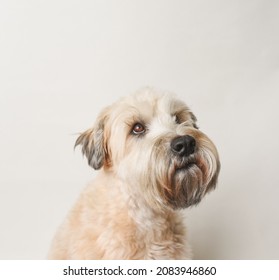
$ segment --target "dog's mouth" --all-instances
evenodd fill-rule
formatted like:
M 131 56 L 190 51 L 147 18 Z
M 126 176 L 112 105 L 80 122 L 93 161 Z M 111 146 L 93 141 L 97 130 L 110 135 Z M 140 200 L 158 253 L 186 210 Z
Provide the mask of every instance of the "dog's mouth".
M 184 171 L 192 169 L 192 168 L 197 166 L 197 161 L 195 160 L 190 160 L 180 166 L 176 168 L 178 169 L 175 170 L 180 171 Z
M 189 169 L 197 165 L 197 163 L 195 162 L 190 162 L 186 164 L 184 168 L 187 169 Z

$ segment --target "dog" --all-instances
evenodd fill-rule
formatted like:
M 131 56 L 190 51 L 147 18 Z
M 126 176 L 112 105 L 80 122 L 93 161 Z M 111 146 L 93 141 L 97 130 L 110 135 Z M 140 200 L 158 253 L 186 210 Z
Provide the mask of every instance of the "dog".
M 53 259 L 167 259 L 190 259 L 192 255 L 187 237 L 187 233 L 184 221 L 183 209 L 197 205 L 207 193 L 215 188 L 220 168 L 220 163 L 217 149 L 213 143 L 197 126 L 197 119 L 186 104 L 169 93 L 160 92 L 151 88 L 147 88 L 123 98 L 103 110 L 98 117 L 93 127 L 81 134 L 76 141 L 75 146 L 81 146 L 82 152 L 87 159 L 90 166 L 98 171 L 96 178 L 82 193 L 66 220 L 59 229 L 52 243 L 48 258 Z

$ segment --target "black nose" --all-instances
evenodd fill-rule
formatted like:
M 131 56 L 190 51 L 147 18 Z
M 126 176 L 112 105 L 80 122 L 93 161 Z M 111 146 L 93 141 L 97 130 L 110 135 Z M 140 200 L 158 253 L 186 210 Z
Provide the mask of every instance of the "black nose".
M 174 139 L 171 143 L 171 149 L 173 153 L 177 155 L 182 157 L 184 156 L 188 156 L 194 153 L 196 145 L 196 141 L 195 140 L 192 136 L 187 135 L 185 136 L 181 136 Z

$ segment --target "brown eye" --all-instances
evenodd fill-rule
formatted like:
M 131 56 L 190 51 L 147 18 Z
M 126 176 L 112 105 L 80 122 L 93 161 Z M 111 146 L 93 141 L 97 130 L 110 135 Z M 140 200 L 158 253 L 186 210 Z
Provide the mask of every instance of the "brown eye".
M 136 135 L 137 135 L 141 134 L 145 132 L 145 128 L 144 125 L 141 124 L 141 123 L 137 123 L 133 126 L 132 133 Z

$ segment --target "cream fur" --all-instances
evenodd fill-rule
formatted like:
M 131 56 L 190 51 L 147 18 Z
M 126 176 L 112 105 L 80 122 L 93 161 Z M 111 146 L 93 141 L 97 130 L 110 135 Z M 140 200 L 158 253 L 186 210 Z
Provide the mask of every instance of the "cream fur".
M 102 111 L 93 127 L 82 134 L 78 139 L 76 145 L 81 145 L 83 153 L 87 157 L 89 165 L 96 169 L 100 169 L 96 178 L 83 192 L 65 221 L 59 229 L 53 241 L 49 254 L 49 259 L 191 259 L 191 252 L 187 239 L 187 234 L 184 222 L 183 209 L 198 203 L 206 193 L 215 187 L 220 167 L 217 150 L 209 138 L 196 127 L 196 118 L 187 106 L 172 95 L 158 92 L 149 88 L 130 96 L 122 99 Z M 189 135 L 195 139 L 195 151 L 190 155 L 181 157 L 174 154 L 170 147 L 173 139 L 185 135 Z M 138 136 L 133 132 L 133 128 L 136 123 L 143 124 L 145 131 Z

